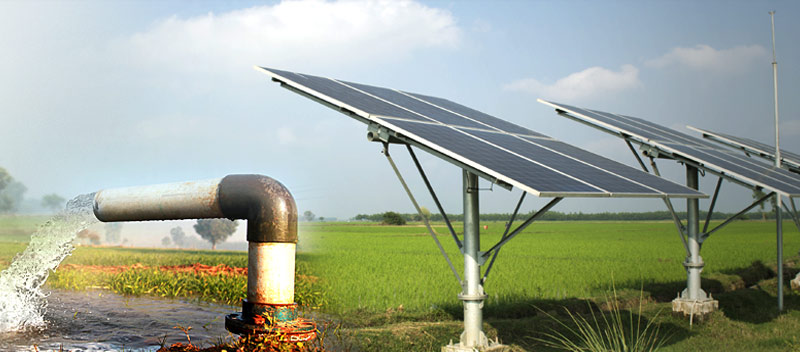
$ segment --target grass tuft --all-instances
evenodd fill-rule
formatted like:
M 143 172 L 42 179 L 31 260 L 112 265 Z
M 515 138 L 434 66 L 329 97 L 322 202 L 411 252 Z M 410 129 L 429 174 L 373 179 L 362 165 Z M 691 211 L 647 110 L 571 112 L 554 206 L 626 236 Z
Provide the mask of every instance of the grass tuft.
M 539 309 L 543 313 L 558 324 L 567 333 L 551 328 L 549 333 L 544 333 L 545 338 L 533 338 L 549 347 L 562 350 L 578 352 L 590 351 L 603 352 L 651 352 L 658 351 L 667 340 L 660 336 L 660 325 L 655 322 L 659 314 L 645 322 L 642 313 L 642 308 L 644 300 L 644 294 L 641 290 L 637 315 L 634 315 L 633 310 L 628 310 L 627 314 L 623 313 L 622 303 L 617 295 L 616 287 L 612 285 L 613 289 L 612 298 L 606 296 L 605 306 L 610 308 L 608 312 L 598 311 L 589 306 L 589 318 L 571 311 L 565 307 L 565 311 L 571 320 L 571 324 L 566 323 L 551 314 Z

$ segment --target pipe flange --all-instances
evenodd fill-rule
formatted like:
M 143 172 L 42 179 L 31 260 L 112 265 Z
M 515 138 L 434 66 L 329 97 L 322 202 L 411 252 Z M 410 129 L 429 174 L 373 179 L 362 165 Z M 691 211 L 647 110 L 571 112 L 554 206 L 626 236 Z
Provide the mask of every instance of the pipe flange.
M 225 321 L 225 329 L 236 334 L 245 336 L 256 335 L 275 335 L 280 341 L 293 342 L 301 342 L 314 340 L 317 335 L 316 324 L 307 319 L 301 318 L 292 321 L 279 323 L 271 325 L 263 324 L 252 324 L 245 321 L 240 313 L 234 313 L 226 316 Z
M 488 295 L 484 293 L 484 294 L 469 295 L 467 294 L 459 293 L 458 295 L 458 299 L 464 301 L 483 301 L 488 298 Z
M 689 262 L 685 262 L 684 261 L 683 266 L 688 269 L 693 268 L 698 268 L 702 269 L 704 267 L 704 263 L 702 260 L 698 263 Z

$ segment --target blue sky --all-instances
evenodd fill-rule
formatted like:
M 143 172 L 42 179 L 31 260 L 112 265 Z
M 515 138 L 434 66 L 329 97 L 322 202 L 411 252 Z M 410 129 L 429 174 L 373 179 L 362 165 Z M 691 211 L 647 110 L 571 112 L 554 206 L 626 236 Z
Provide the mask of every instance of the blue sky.
M 635 161 L 621 140 L 555 115 L 551 109 L 536 102 L 536 97 L 631 115 L 681 129 L 688 124 L 768 142 L 774 141 L 769 10 L 775 10 L 783 148 L 800 152 L 800 49 L 794 39 L 800 31 L 800 5 L 792 1 L 743 2 L 591 2 L 587 1 L 507 2 L 302 1 L 294 2 L 0 2 L 0 165 L 28 187 L 29 198 L 55 192 L 67 197 L 104 188 L 211 178 L 233 173 L 262 173 L 280 180 L 292 190 L 300 208 L 323 216 L 343 218 L 391 210 L 411 212 L 412 207 L 377 145 L 366 141 L 366 126 L 279 87 L 251 68 L 253 64 L 442 96 L 633 166 Z M 461 212 L 460 171 L 451 165 L 426 155 L 421 159 L 449 212 Z M 659 200 L 568 200 L 554 210 L 571 212 L 663 210 Z M 482 212 L 510 212 L 519 193 L 498 188 L 482 193 Z M 735 212 L 750 203 L 750 190 L 726 182 L 718 209 Z M 395 153 L 422 204 L 434 209 L 406 156 Z M 683 183 L 683 170 L 675 162 L 661 161 L 666 177 Z M 717 179 L 704 177 L 700 189 L 710 194 Z M 547 200 L 529 200 L 525 210 L 540 207 Z

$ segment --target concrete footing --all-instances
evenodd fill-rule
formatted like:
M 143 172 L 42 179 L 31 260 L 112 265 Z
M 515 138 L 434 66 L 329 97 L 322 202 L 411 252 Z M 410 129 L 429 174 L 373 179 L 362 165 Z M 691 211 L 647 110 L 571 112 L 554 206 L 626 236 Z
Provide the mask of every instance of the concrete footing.
M 493 341 L 487 340 L 485 336 L 481 333 L 484 344 L 483 346 L 473 347 L 475 346 L 464 346 L 460 343 L 453 343 L 452 339 L 449 344 L 441 347 L 441 352 L 472 352 L 476 351 L 487 352 L 507 352 L 511 351 L 510 347 L 506 345 L 500 344 L 498 339 Z
M 691 300 L 679 297 L 672 301 L 672 310 L 674 314 L 681 315 L 685 317 L 695 318 L 699 318 L 701 319 L 707 315 L 715 311 L 719 308 L 718 301 L 710 297 L 703 300 Z
M 800 290 L 800 273 L 798 273 L 796 277 L 790 281 L 791 288 L 794 290 Z

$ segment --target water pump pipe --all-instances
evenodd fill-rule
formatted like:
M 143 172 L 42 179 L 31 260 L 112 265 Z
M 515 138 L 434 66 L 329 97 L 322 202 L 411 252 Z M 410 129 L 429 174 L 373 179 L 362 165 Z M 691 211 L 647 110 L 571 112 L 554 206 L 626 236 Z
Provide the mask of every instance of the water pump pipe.
M 225 325 L 227 330 L 241 335 L 276 334 L 290 341 L 306 341 L 316 338 L 316 329 L 312 322 L 298 317 L 297 306 L 294 302 L 295 260 L 297 237 L 297 210 L 292 194 L 279 182 L 264 175 L 228 175 L 220 179 L 101 190 L 95 193 L 94 214 L 102 222 L 222 218 L 247 220 L 248 262 L 247 295 L 242 304 L 242 312 L 226 316 Z

